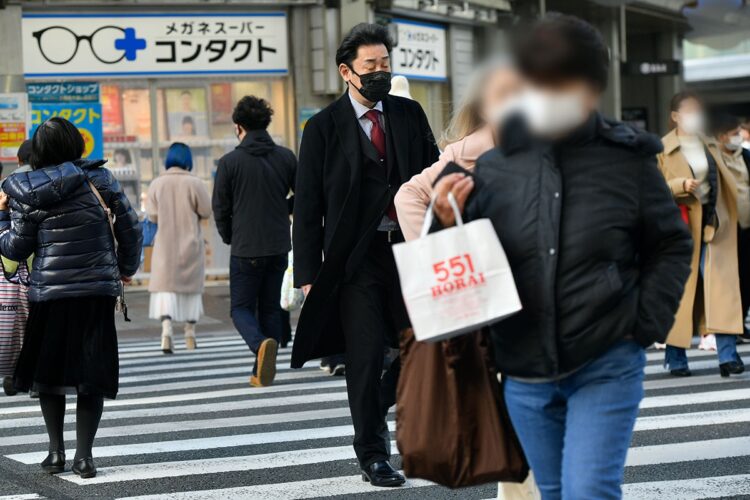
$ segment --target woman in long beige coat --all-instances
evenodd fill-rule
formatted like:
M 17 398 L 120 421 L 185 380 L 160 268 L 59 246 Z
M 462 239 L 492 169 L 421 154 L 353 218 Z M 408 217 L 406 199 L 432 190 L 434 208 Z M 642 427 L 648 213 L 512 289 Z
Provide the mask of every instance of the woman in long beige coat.
M 663 138 L 664 151 L 658 156 L 659 166 L 689 226 L 694 242 L 690 276 L 686 285 L 684 295 L 676 316 L 676 322 L 668 337 L 665 363 L 675 377 L 691 375 L 685 349 L 690 348 L 693 335 L 696 330 L 702 335 L 715 334 L 722 377 L 744 372 L 744 366 L 736 350 L 736 336 L 743 332 L 738 273 L 736 190 L 732 175 L 725 165 L 715 142 L 703 136 L 703 106 L 698 97 L 687 91 L 674 96 L 671 107 L 672 119 L 678 126 Z
M 168 151 L 165 164 L 167 170 L 151 183 L 148 191 L 147 212 L 150 219 L 158 224 L 153 251 L 149 289 L 151 293 L 150 306 L 150 318 L 162 320 L 162 350 L 166 355 L 173 352 L 173 332 L 172 321 L 185 322 L 185 340 L 187 349 L 196 349 L 195 326 L 203 311 L 202 296 L 204 284 L 204 241 L 200 225 L 201 220 L 211 216 L 211 200 L 207 189 L 202 181 L 190 173 L 192 166 L 192 157 L 189 146 L 174 142 Z

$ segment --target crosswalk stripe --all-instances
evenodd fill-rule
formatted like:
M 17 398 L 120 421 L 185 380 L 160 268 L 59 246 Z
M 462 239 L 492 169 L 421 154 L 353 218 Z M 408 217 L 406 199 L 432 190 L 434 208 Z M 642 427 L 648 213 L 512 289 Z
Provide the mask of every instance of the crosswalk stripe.
M 724 459 L 750 455 L 750 437 L 733 437 L 729 438 L 664 444 L 644 446 L 630 448 L 628 453 L 627 466 L 654 465 L 658 464 L 684 462 L 695 460 Z
M 691 349 L 686 352 L 689 359 L 698 359 L 702 357 L 717 359 L 717 351 L 706 351 L 695 349 Z M 665 350 L 650 350 L 646 352 L 647 361 L 653 362 L 657 361 L 664 362 Z M 741 344 L 736 347 L 739 354 L 750 353 L 750 344 Z
M 240 471 L 244 471 L 314 464 L 343 460 L 350 460 L 356 458 L 352 446 L 340 446 L 335 447 L 304 449 L 252 455 L 166 462 L 160 462 L 158 467 L 145 467 L 141 465 L 129 465 L 98 468 L 98 472 L 95 478 L 83 479 L 72 473 L 58 474 L 59 478 L 75 483 L 89 485 L 127 481 L 156 479 L 171 477 L 192 476 L 202 474 L 213 474 Z
M 746 383 L 750 381 L 750 371 L 739 375 L 733 376 L 729 378 L 720 378 L 718 374 L 684 377 L 671 377 L 662 379 L 648 380 L 644 381 L 644 388 L 647 390 L 666 389 L 684 387 L 692 387 L 711 384 L 727 384 L 731 385 L 737 383 Z
M 716 425 L 741 422 L 750 422 L 750 409 L 743 408 L 735 409 L 675 414 L 641 417 L 636 420 L 635 431 L 658 430 L 670 428 L 703 426 Z
M 345 380 L 331 380 L 323 382 L 314 382 L 299 384 L 277 385 L 253 389 L 247 388 L 231 389 L 197 393 L 189 393 L 183 394 L 126 399 L 119 399 L 105 402 L 106 409 L 118 407 L 168 403 L 172 402 L 195 401 L 211 399 L 218 399 L 227 397 L 277 393 L 281 392 L 306 391 L 318 389 L 333 389 L 345 386 Z M 41 411 L 38 406 L 13 407 L 0 409 L 0 415 L 6 415 Z M 76 402 L 66 404 L 66 409 L 76 409 Z M 258 398 L 251 401 L 260 401 L 264 398 Z M 311 396 L 302 396 L 303 399 Z
M 215 418 L 200 420 L 193 420 L 146 423 L 139 422 L 133 425 L 101 427 L 97 433 L 97 439 L 130 436 L 144 436 L 148 435 L 211 429 L 229 429 L 239 427 L 248 427 L 281 422 L 290 423 L 332 419 L 349 417 L 349 407 L 336 408 L 244 416 L 238 417 Z M 48 442 L 48 434 L 44 433 L 0 437 L 0 447 L 14 446 Z M 73 441 L 77 438 L 74 430 L 64 432 L 64 440 Z
M 746 495 L 750 492 L 750 474 L 696 478 L 665 481 L 658 481 L 624 484 L 622 490 L 625 499 L 652 500 L 662 500 L 666 498 L 673 498 L 683 500 L 697 500 L 720 497 L 725 498 Z
M 674 406 L 681 406 L 717 402 L 721 402 L 741 400 L 750 398 L 750 388 L 729 390 L 715 391 L 649 397 L 644 398 L 640 406 L 641 409 Z
M 119 500 L 225 500 L 229 498 L 248 500 L 325 498 L 343 495 L 352 495 L 370 493 L 385 494 L 381 489 L 376 490 L 367 483 L 363 482 L 360 476 L 335 477 L 293 482 L 267 484 L 245 487 L 170 493 L 155 495 L 125 497 Z M 428 481 L 416 479 L 409 479 L 405 485 L 396 491 L 435 485 Z
M 299 396 L 293 396 L 235 401 L 160 407 L 156 406 L 140 409 L 113 411 L 109 410 L 104 412 L 102 416 L 102 421 L 118 419 L 171 416 L 246 410 L 308 404 L 339 402 L 346 404 L 347 396 L 346 392 L 335 392 L 333 393 L 321 393 Z M 0 420 L 0 429 L 40 426 L 44 423 L 43 419 L 37 416 L 14 419 L 6 419 Z M 72 423 L 76 421 L 75 415 L 66 415 L 66 422 Z M 346 382 L 342 381 L 337 383 L 343 386 Z
M 31 500 L 40 499 L 45 498 L 37 494 L 20 494 L 16 495 L 10 495 L 0 496 L 0 500 Z
M 161 371 L 177 371 L 190 368 L 200 368 L 216 366 L 217 362 L 213 360 L 202 360 L 200 361 L 190 361 L 183 363 L 167 363 L 150 366 L 145 366 L 131 367 L 120 369 L 120 375 L 126 375 L 136 373 L 145 373 Z M 226 360 L 221 362 L 221 366 L 229 366 L 240 365 L 252 367 L 254 360 L 249 355 L 244 357 L 242 356 L 237 357 L 232 360 Z M 277 360 L 282 367 L 285 362 L 290 362 L 291 356 L 279 356 Z
M 127 445 L 101 446 L 93 448 L 93 455 L 97 457 L 118 457 L 203 450 L 288 442 L 299 442 L 320 439 L 326 439 L 353 436 L 353 428 L 351 424 L 338 426 L 296 429 L 295 430 L 236 435 L 218 436 L 207 438 L 184 439 L 168 441 L 147 442 Z M 26 464 L 40 463 L 47 455 L 44 451 L 6 455 L 7 458 Z M 388 422 L 389 430 L 395 430 L 395 422 Z

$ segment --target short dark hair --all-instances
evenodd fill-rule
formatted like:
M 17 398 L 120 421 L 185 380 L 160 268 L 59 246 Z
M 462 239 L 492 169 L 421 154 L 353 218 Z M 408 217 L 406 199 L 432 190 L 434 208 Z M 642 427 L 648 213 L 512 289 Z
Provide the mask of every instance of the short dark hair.
M 740 118 L 725 112 L 714 114 L 711 120 L 711 130 L 714 135 L 718 135 L 726 133 L 732 130 L 737 129 L 740 125 Z
M 266 129 L 270 123 L 274 111 L 266 100 L 255 96 L 244 96 L 237 104 L 233 112 L 232 117 L 233 122 L 241 127 L 246 131 Z
M 695 100 L 702 105 L 703 101 L 700 95 L 693 91 L 688 90 L 684 90 L 674 94 L 670 101 L 670 111 L 675 112 L 679 110 L 683 102 L 687 100 Z
M 85 151 L 84 139 L 78 129 L 69 121 L 61 117 L 53 117 L 42 123 L 35 132 L 32 138 L 32 147 L 31 166 L 35 169 L 62 164 L 80 159 Z
M 601 91 L 605 90 L 608 84 L 609 58 L 609 51 L 599 31 L 589 23 L 577 17 L 558 13 L 550 13 L 535 23 L 527 30 L 517 36 L 514 45 L 514 54 L 517 66 L 523 75 L 535 83 L 550 84 L 572 79 L 583 79 Z
M 358 49 L 363 46 L 379 45 L 381 44 L 385 46 L 389 54 L 392 50 L 393 44 L 392 40 L 386 27 L 378 24 L 364 23 L 360 23 L 353 27 L 349 33 L 344 37 L 336 53 L 336 66 L 344 64 L 350 67 L 352 63 L 357 56 Z
M 29 164 L 31 160 L 32 150 L 32 144 L 31 140 L 25 140 L 20 146 L 17 152 L 17 156 L 19 163 L 24 164 Z

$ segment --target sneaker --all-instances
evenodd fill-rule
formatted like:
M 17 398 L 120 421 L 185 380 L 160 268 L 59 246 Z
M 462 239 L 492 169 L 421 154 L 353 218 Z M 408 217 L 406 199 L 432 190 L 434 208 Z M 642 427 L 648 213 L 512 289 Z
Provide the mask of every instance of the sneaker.
M 712 333 L 708 335 L 702 336 L 701 340 L 698 347 L 699 350 L 710 351 L 715 351 L 717 350 L 715 337 Z
M 331 367 L 330 368 L 330 372 L 329 372 L 331 376 L 344 376 L 345 374 L 345 365 L 343 364 L 337 364 Z
M 320 370 L 325 372 L 329 374 L 332 372 L 331 365 L 324 359 L 325 360 L 321 360 L 320 366 Z
M 256 387 L 268 386 L 272 384 L 276 374 L 276 360 L 278 348 L 277 340 L 268 338 L 262 342 L 257 354 L 257 374 L 250 377 L 250 385 Z

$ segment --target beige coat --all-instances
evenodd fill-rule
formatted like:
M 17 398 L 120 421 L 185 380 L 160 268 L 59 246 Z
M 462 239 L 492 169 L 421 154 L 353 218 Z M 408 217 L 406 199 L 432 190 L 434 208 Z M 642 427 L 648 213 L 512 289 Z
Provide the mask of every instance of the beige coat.
M 676 322 L 666 342 L 670 345 L 687 348 L 696 329 L 703 335 L 710 333 L 740 334 L 743 330 L 742 308 L 740 300 L 737 243 L 737 217 L 736 188 L 732 174 L 725 165 L 715 142 L 707 141 L 707 145 L 718 167 L 718 192 L 716 209 L 719 221 L 719 225 L 712 240 L 707 243 L 703 284 L 702 290 L 698 290 L 700 257 L 702 236 L 702 208 L 697 198 L 684 190 L 684 180 L 694 177 L 692 171 L 680 149 L 679 138 L 674 130 L 662 138 L 665 151 L 658 156 L 659 166 L 677 203 L 687 206 L 690 230 L 694 241 L 694 246 L 691 265 L 692 270 L 685 287 L 685 292 L 676 316 Z
M 149 218 L 158 224 L 153 251 L 149 292 L 202 293 L 204 284 L 204 241 L 199 221 L 211 216 L 211 200 L 207 188 L 199 178 L 178 167 L 172 167 L 155 179 L 149 187 L 146 207 Z
M 449 162 L 453 162 L 468 170 L 472 170 L 478 157 L 495 146 L 492 127 L 485 127 L 452 144 L 448 145 L 435 163 L 415 176 L 401 187 L 395 198 L 395 204 L 401 229 L 407 241 L 415 239 L 419 236 L 424 219 L 425 213 L 430 201 L 435 180 Z

